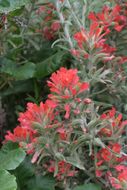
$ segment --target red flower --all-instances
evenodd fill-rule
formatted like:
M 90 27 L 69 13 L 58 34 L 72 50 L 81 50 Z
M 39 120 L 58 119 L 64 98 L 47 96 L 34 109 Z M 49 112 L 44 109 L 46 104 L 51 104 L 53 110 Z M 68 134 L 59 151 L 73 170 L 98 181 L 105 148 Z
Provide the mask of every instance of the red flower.
M 51 26 L 51 29 L 54 31 L 58 31 L 61 27 L 60 22 L 58 21 L 54 21 Z
M 123 134 L 125 126 L 127 125 L 127 120 L 123 121 L 122 120 L 122 114 L 119 114 L 117 117 L 116 113 L 116 109 L 114 107 L 106 113 L 102 114 L 100 118 L 106 122 L 107 122 L 107 126 L 106 126 L 99 131 L 99 133 L 100 135 L 109 136 L 109 137 L 116 134 L 116 132 L 117 134 L 119 130 L 120 131 L 119 133 L 119 137 L 122 133 Z
M 53 40 L 54 39 L 54 35 L 51 29 L 49 28 L 51 27 L 45 26 L 43 29 L 43 34 L 44 38 L 46 38 L 48 40 Z
M 127 167 L 124 167 L 124 169 L 120 171 L 119 175 L 117 176 L 119 177 L 117 177 L 120 182 L 126 181 L 127 184 Z
M 40 124 L 43 127 L 49 127 L 47 126 L 51 124 L 51 123 L 54 118 L 54 112 L 53 114 L 54 109 L 57 105 L 53 101 L 49 100 L 48 100 L 44 103 L 41 102 L 39 106 L 33 103 L 29 103 L 27 104 L 27 108 L 26 112 L 22 113 L 20 113 L 18 120 L 20 122 L 20 126 L 24 128 L 27 128 L 32 131 L 36 132 L 33 127 L 33 124 L 36 123 Z
M 118 31 L 118 32 L 121 31 L 126 24 L 127 18 L 123 15 L 121 15 L 121 7 L 118 5 L 114 6 L 113 8 L 107 7 L 109 6 L 104 6 L 104 7 L 101 13 L 97 13 L 91 12 L 90 13 L 88 17 L 91 20 L 98 23 L 103 26 L 104 26 L 105 29 L 109 27 L 110 26 L 114 26 L 114 29 Z
M 58 162 L 58 170 L 56 176 L 57 180 L 62 181 L 60 180 L 65 180 L 63 179 L 67 177 L 71 177 L 76 176 L 74 175 L 78 172 L 72 169 L 72 165 L 62 160 Z M 55 171 L 55 161 L 50 161 L 47 165 L 43 166 L 49 171 L 47 172 L 54 173 Z
M 86 43 L 87 38 L 88 38 L 82 29 L 80 32 L 75 33 L 73 37 L 74 37 L 74 38 L 77 42 L 80 48 L 81 47 L 82 49 L 82 45 L 85 41 Z
M 25 142 L 29 140 L 32 140 L 33 136 L 33 133 L 26 128 L 23 128 L 19 126 L 18 126 L 14 129 L 14 133 L 12 133 L 9 131 L 7 131 L 7 135 L 5 135 L 6 142 L 7 141 L 11 141 L 16 142 L 25 141 Z
M 108 148 L 102 148 L 97 154 L 97 156 L 98 160 L 97 165 L 100 165 L 101 162 L 101 166 L 103 163 L 107 163 L 111 161 L 112 159 L 112 162 L 118 162 L 123 159 L 123 156 L 120 154 L 122 147 L 120 144 L 116 143 L 113 144 L 108 146 Z M 124 159 L 126 159 L 125 157 Z
M 97 158 L 103 162 L 107 162 L 110 161 L 111 157 L 111 152 L 105 148 L 102 148 L 98 153 L 97 157 L 99 157 Z
M 80 55 L 80 54 L 79 50 L 73 49 L 70 50 L 70 51 L 73 56 L 79 57 Z
M 65 119 L 68 119 L 70 116 L 70 105 L 68 104 L 67 103 L 64 107 L 64 108 L 66 112 L 65 117 L 64 115 Z
M 84 91 L 88 90 L 89 86 L 89 84 L 85 82 L 84 83 L 80 82 L 79 78 L 77 74 L 77 69 L 71 69 L 67 70 L 67 69 L 62 67 L 62 68 L 55 73 L 52 74 L 49 81 L 48 82 L 48 86 L 49 86 L 52 93 L 52 94 L 49 95 L 49 98 L 56 102 L 61 102 L 62 100 L 66 100 L 70 99 L 71 100 L 76 96 Z
M 101 177 L 103 174 L 104 173 L 100 170 L 96 170 L 96 177 Z
M 63 128 L 58 128 L 57 131 L 59 134 L 60 139 L 62 140 L 66 140 L 67 136 L 67 133 L 65 129 Z
M 30 130 L 29 129 L 18 126 L 14 129 L 14 132 L 12 133 L 9 131 L 7 131 L 7 135 L 5 135 L 5 142 L 9 141 L 16 142 L 20 145 L 18 146 L 26 150 L 27 154 L 30 154 L 34 152 L 34 144 L 36 141 L 36 135 Z
M 115 166 L 116 173 L 114 178 L 113 176 L 114 175 L 110 173 L 109 175 L 107 171 L 107 176 L 113 188 L 114 187 L 116 189 L 121 189 L 119 190 L 124 189 L 125 189 L 125 186 L 127 189 L 127 166 L 123 165 L 119 165 Z
M 88 31 L 84 29 L 82 29 L 79 33 L 78 31 L 75 35 L 74 33 L 74 38 L 77 42 L 80 48 L 83 48 L 83 44 L 85 43 L 87 44 L 89 48 L 96 48 L 101 47 L 103 46 L 105 41 L 106 41 L 106 39 L 102 38 L 110 32 L 108 29 L 104 32 L 103 29 L 102 25 L 101 28 L 97 22 L 92 22 L 90 26 L 90 30 Z
M 88 59 L 89 57 L 90 52 L 94 50 L 98 56 L 98 58 L 101 58 L 103 54 L 103 60 L 105 61 L 109 61 L 113 59 L 114 57 L 114 55 L 110 54 L 116 50 L 115 48 L 110 46 L 107 44 L 105 44 L 106 39 L 105 36 L 110 33 L 110 30 L 108 28 L 104 29 L 104 26 L 101 25 L 97 22 L 93 21 L 90 25 L 90 29 L 89 30 L 83 29 L 82 30 L 74 34 L 74 39 L 76 40 L 79 47 L 80 50 L 81 48 L 80 54 L 78 54 L 78 56 L 80 55 L 84 57 L 82 58 Z M 73 51 L 77 56 L 77 53 L 78 49 L 77 51 Z M 87 52 L 85 51 L 87 48 Z

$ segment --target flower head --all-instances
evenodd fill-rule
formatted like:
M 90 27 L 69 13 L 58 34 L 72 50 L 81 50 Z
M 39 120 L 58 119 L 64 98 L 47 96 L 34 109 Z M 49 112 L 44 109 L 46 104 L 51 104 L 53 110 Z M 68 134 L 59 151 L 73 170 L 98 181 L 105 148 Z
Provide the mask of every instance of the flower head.
M 89 88 L 89 84 L 86 82 L 80 82 L 79 78 L 77 74 L 77 69 L 69 69 L 69 70 L 63 67 L 55 73 L 53 73 L 48 82 L 48 86 L 50 87 L 50 90 L 52 94 L 49 95 L 49 98 L 56 102 L 60 102 L 64 100 L 64 101 L 67 100 L 72 99 L 76 96 L 84 91 L 88 90 Z
M 127 20 L 125 16 L 123 15 L 121 15 L 121 7 L 118 5 L 114 6 L 113 8 L 107 7 L 109 6 L 104 6 L 102 12 L 98 13 L 90 12 L 89 16 L 87 17 L 91 20 L 98 23 L 103 26 L 104 26 L 105 29 L 111 26 L 113 26 L 116 31 L 120 32 L 123 28 L 125 25 Z
M 53 112 L 55 107 L 56 107 L 56 103 L 52 102 L 54 101 L 48 100 L 45 103 L 41 102 L 39 106 L 37 104 L 33 103 L 29 103 L 27 104 L 27 108 L 26 112 L 22 113 L 20 113 L 18 120 L 20 122 L 20 126 L 24 128 L 28 128 L 30 130 L 34 130 L 33 127 L 33 125 L 35 122 L 41 125 L 43 126 L 41 127 L 45 127 L 49 125 L 54 118 L 54 116 Z

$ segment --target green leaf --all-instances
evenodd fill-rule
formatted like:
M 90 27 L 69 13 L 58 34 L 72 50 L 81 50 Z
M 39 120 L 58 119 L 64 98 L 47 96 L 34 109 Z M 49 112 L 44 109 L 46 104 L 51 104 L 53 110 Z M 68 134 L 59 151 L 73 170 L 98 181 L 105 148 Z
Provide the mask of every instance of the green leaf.
M 10 75 L 14 75 L 12 74 L 14 73 L 16 69 L 16 65 L 13 61 L 3 57 L 0 58 L 0 62 L 1 68 L 0 69 L 1 73 L 5 73 Z
M 5 7 L 9 7 L 10 6 L 10 2 L 7 0 L 1 0 L 0 2 L 0 6 Z
M 12 86 L 7 88 L 7 89 L 1 91 L 0 94 L 1 97 L 8 96 L 14 94 L 22 93 L 27 92 L 32 92 L 34 88 L 34 85 L 32 80 L 27 80 L 25 81 L 16 81 L 15 83 L 15 81 L 11 84 Z
M 78 163 L 74 161 L 70 160 L 72 161 L 67 160 L 67 162 L 76 167 L 82 170 L 85 170 L 84 166 L 80 163 Z
M 0 170 L 0 186 L 1 190 L 16 190 L 17 188 L 16 180 L 15 176 L 11 175 L 10 173 L 5 170 Z
M 26 63 L 22 66 L 18 67 L 20 68 L 17 68 L 13 74 L 14 78 L 17 80 L 23 80 L 31 78 L 34 76 L 35 68 L 36 67 L 35 64 L 28 62 L 29 63 Z
M 69 163 L 74 166 L 82 170 L 86 170 L 85 169 L 83 165 L 80 160 L 79 161 L 78 155 L 75 154 L 75 157 L 71 158 L 73 157 L 69 158 L 70 157 L 66 158 L 67 163 Z
M 24 151 L 16 145 L 15 144 L 13 145 L 14 144 L 10 142 L 4 145 L 3 146 L 0 152 L 0 169 L 14 170 L 14 169 L 18 167 L 20 163 L 24 160 L 25 156 L 26 155 Z
M 72 190 L 101 190 L 101 187 L 99 185 L 91 183 L 87 184 L 86 184 L 79 186 L 76 187 Z
M 19 9 L 23 6 L 30 2 L 30 0 L 2 0 L 0 4 L 0 13 L 6 13 L 14 11 L 14 10 Z
M 62 67 L 63 62 L 63 58 L 65 58 L 66 53 L 64 52 L 57 52 L 57 53 L 51 56 L 42 62 L 38 63 L 36 67 L 35 77 L 40 78 L 45 77 L 49 75 L 53 72 L 57 70 L 61 65 Z
M 30 178 L 32 179 L 28 181 L 27 186 L 27 190 L 55 190 L 54 185 L 55 187 L 55 182 L 54 178 L 49 177 L 47 176 L 37 175 L 33 178 Z
M 26 189 L 26 186 L 29 180 L 34 177 L 35 173 L 36 173 L 35 168 L 36 170 L 35 165 L 34 166 L 31 162 L 31 158 L 30 156 L 26 156 L 26 157 L 23 162 L 19 165 L 14 172 L 14 173 L 16 177 L 17 183 L 21 190 L 24 189 Z
M 19 66 L 14 62 L 11 60 L 5 58 L 2 58 L 0 59 L 1 63 L 0 63 L 2 67 L 1 68 L 1 72 L 4 73 L 11 75 L 14 79 L 15 77 L 15 80 L 25 80 L 33 77 L 35 72 L 35 68 L 36 68 L 35 64 L 30 62 L 27 62 L 23 65 Z

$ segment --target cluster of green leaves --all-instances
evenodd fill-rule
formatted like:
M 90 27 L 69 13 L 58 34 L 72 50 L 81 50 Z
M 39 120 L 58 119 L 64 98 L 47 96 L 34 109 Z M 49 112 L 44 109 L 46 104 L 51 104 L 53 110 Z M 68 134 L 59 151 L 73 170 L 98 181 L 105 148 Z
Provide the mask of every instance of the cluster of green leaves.
M 30 163 L 30 160 L 27 156 L 25 160 L 24 159 L 26 155 L 24 151 L 16 144 L 12 143 L 8 143 L 4 145 L 0 151 L 0 185 L 2 188 L 2 190 L 36 190 L 54 190 L 55 184 L 55 179 L 54 181 L 53 177 L 47 176 L 43 176 L 38 172 L 37 174 L 37 171 L 35 167 Z
M 55 188 L 55 181 L 53 177 L 49 176 L 43 176 L 40 171 L 40 168 L 38 168 L 32 165 L 29 157 L 26 157 L 25 159 L 20 165 L 14 172 L 14 173 L 16 177 L 17 182 L 18 190 L 54 190 Z
M 0 45 L 0 95 L 2 103 L 5 107 L 6 115 L 7 116 L 6 127 L 3 133 L 4 133 L 6 129 L 13 129 L 16 124 L 16 115 L 19 111 L 23 109 L 23 105 L 29 100 L 38 103 L 42 98 L 42 94 L 44 99 L 48 90 L 44 88 L 44 92 L 41 92 L 45 85 L 45 80 L 50 74 L 56 70 L 65 63 L 68 58 L 68 54 L 56 48 L 53 49 L 51 48 L 52 42 L 47 41 L 43 38 L 41 34 L 36 33 L 36 29 L 38 29 L 38 15 L 36 15 L 36 11 L 40 5 L 47 3 L 43 1 L 25 0 L 0 0 L 0 15 L 1 19 L 0 26 L 1 30 L 0 39 L 1 40 Z M 36 190 L 54 190 L 55 186 L 55 181 L 51 176 L 46 177 L 42 176 L 38 170 L 36 171 L 34 167 L 25 157 L 25 152 L 19 148 L 14 144 L 8 144 L 3 146 L 0 152 L 0 185 L 2 188 L 2 190 Z M 25 161 L 19 167 L 19 165 L 23 160 Z
M 62 51 L 58 48 L 51 48 L 52 42 L 47 41 L 43 38 L 41 33 L 37 33 L 36 30 L 41 26 L 38 26 L 38 19 L 41 23 L 41 18 L 36 14 L 36 10 L 45 3 L 44 1 L 24 0 L 18 0 L 14 1 L 8 0 L 0 0 L 0 15 L 1 19 L 0 26 L 1 29 L 0 40 L 0 96 L 2 97 L 2 101 L 3 105 L 5 105 L 8 118 L 7 123 L 7 128 L 13 128 L 16 124 L 16 114 L 23 109 L 22 106 L 29 100 L 37 103 L 42 100 L 42 93 L 44 100 L 48 90 L 45 87 L 45 79 L 53 72 L 66 63 L 66 61 L 68 58 L 68 52 Z M 12 106 L 14 110 L 10 110 Z M 19 106 L 15 105 L 19 103 Z
M 1 186 L 3 190 L 16 190 L 17 188 L 16 177 L 7 171 L 11 171 L 17 168 L 22 161 L 24 160 L 25 156 L 25 152 L 21 149 L 19 148 L 17 144 L 11 143 L 7 143 L 9 144 L 5 144 L 0 151 L 0 186 Z

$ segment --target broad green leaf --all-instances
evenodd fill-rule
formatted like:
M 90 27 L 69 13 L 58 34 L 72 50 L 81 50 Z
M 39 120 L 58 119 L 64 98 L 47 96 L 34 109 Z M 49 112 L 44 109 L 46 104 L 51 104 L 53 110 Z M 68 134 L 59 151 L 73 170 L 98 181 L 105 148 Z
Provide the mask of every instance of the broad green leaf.
M 14 172 L 15 175 L 17 180 L 17 183 L 21 190 L 24 189 L 25 189 L 26 186 L 28 182 L 31 178 L 33 178 L 36 173 L 35 169 L 36 169 L 34 164 L 31 163 L 31 158 L 30 156 L 26 156 L 26 157 L 23 162 L 19 165 Z
M 16 69 L 16 65 L 13 61 L 3 57 L 1 57 L 0 60 L 0 64 L 1 66 L 0 71 L 1 73 L 5 73 L 10 75 L 14 75 L 12 74 L 14 73 Z
M 0 169 L 3 169 L 12 170 L 18 167 L 20 163 L 24 160 L 26 154 L 25 153 L 23 150 L 15 145 L 12 144 L 14 143 L 9 142 L 11 143 L 8 143 L 4 145 L 3 146 L 0 152 Z
M 55 71 L 61 66 L 62 66 L 63 62 L 63 60 L 66 56 L 66 53 L 64 52 L 57 52 L 57 53 L 51 56 L 42 62 L 38 63 L 36 67 L 35 77 L 40 78 L 50 75 L 51 73 Z
M 72 190 L 101 190 L 101 187 L 99 185 L 91 183 L 87 184 L 86 184 L 79 186 L 76 187 Z
M 6 3 L 5 1 L 4 3 L 5 0 L 1 0 L 0 5 L 0 13 L 6 13 L 11 12 L 15 10 L 20 8 L 28 3 L 30 3 L 30 0 L 6 0 Z
M 30 178 L 32 179 L 28 181 L 27 186 L 27 190 L 55 190 L 54 185 L 55 187 L 55 182 L 54 178 L 49 177 L 47 176 L 37 175 L 33 178 Z
M 0 6 L 5 7 L 9 7 L 10 6 L 10 2 L 7 0 L 0 0 Z
M 15 70 L 15 73 L 13 73 L 14 78 L 17 80 L 23 80 L 28 79 L 33 77 L 35 72 L 35 66 L 36 68 L 35 64 L 29 62 L 27 63 L 22 66 L 21 66 Z
M 15 80 L 23 80 L 28 79 L 33 77 L 35 72 L 35 67 L 36 67 L 34 63 L 28 62 L 27 62 L 23 65 L 19 66 L 14 62 L 11 60 L 5 58 L 1 58 L 1 72 L 4 73 L 11 75 Z
M 16 180 L 15 176 L 10 174 L 10 173 L 5 170 L 0 170 L 0 189 L 3 190 L 16 190 L 17 188 Z
M 3 90 L 0 92 L 0 96 L 5 97 L 3 96 L 8 96 L 14 94 L 22 93 L 27 92 L 32 92 L 34 88 L 34 85 L 32 80 L 25 80 L 27 81 L 23 80 L 25 81 L 15 81 L 17 82 L 14 81 L 11 85 L 13 86 L 6 88 L 8 89 Z

